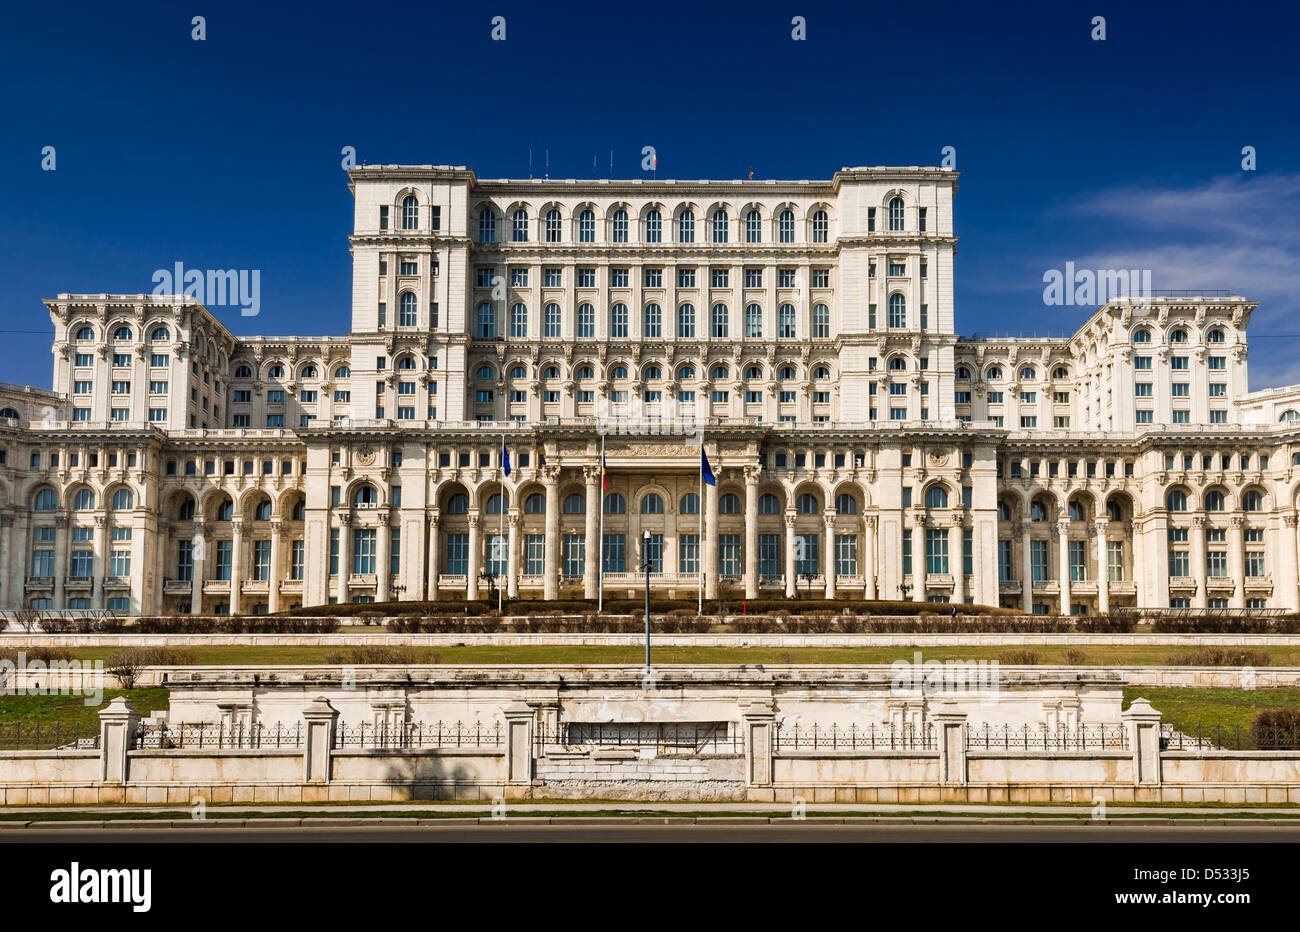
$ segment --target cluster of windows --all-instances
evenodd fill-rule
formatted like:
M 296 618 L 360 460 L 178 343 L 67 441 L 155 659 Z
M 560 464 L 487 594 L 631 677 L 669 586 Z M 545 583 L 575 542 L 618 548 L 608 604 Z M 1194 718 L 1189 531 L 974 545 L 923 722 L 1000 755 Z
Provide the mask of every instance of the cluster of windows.
M 743 229 L 744 243 L 763 243 L 767 222 L 759 208 L 750 208 L 734 221 L 727 208 L 720 207 L 698 219 L 694 207 L 681 207 L 666 223 L 664 209 L 652 205 L 637 222 L 642 243 L 663 243 L 667 224 L 674 242 L 687 245 L 702 242 L 727 245 Z M 538 218 L 537 238 L 548 243 L 574 242 L 592 243 L 597 241 L 598 219 L 594 208 L 583 206 L 569 220 L 558 207 L 545 207 Z M 482 243 L 498 243 L 499 231 L 508 227 L 510 242 L 529 242 L 533 231 L 528 206 L 518 206 L 499 217 L 496 206 L 482 206 L 477 213 L 477 240 Z M 779 243 L 796 243 L 797 220 L 794 208 L 782 207 L 777 210 L 768 233 Z M 607 216 L 608 242 L 629 243 L 633 220 L 627 207 L 617 206 Z M 806 241 L 815 244 L 829 243 L 830 215 L 826 208 L 817 207 L 807 218 Z M 381 222 L 385 215 L 381 207 Z

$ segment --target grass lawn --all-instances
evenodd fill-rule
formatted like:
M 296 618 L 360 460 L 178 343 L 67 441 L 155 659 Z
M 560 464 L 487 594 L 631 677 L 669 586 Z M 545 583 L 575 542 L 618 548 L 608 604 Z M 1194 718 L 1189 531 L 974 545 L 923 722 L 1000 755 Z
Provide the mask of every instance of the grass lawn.
M 87 697 L 68 695 L 5 695 L 0 698 L 0 748 L 14 748 L 16 740 L 19 746 L 29 746 L 38 739 L 37 727 L 51 737 L 56 726 L 61 736 L 66 735 L 70 738 L 96 735 L 99 731 L 98 712 L 117 696 L 126 696 L 142 716 L 152 711 L 167 708 L 169 703 L 169 690 L 165 688 L 141 688 L 130 690 L 104 690 L 102 702 L 86 705 Z M 51 746 L 52 742 L 46 741 L 42 736 L 40 746 Z
M 959 647 L 838 647 L 832 648 L 654 647 L 652 642 L 652 662 L 664 664 L 700 663 L 735 664 L 885 664 L 900 660 L 911 662 L 915 651 L 922 653 L 922 660 L 996 660 L 1001 652 L 1015 647 L 983 646 Z M 426 656 L 445 664 L 641 664 L 644 654 L 644 647 L 538 645 L 518 646 L 462 646 L 408 649 L 412 656 Z M 328 654 L 347 654 L 348 647 L 199 645 L 184 648 L 200 665 L 291 664 L 323 664 Z M 1171 655 L 1187 651 L 1175 645 L 1080 645 L 1086 665 L 1160 665 Z M 1272 666 L 1300 666 L 1300 647 L 1251 647 L 1269 654 Z M 1063 664 L 1070 645 L 1024 647 L 1037 654 L 1042 664 Z M 111 647 L 76 648 L 71 651 L 79 659 L 103 659 L 116 649 Z
M 1124 708 L 1128 707 L 1132 700 L 1139 697 L 1149 700 L 1153 708 L 1162 713 L 1164 722 L 1172 722 L 1176 728 L 1185 733 L 1194 734 L 1198 725 L 1205 731 L 1221 726 L 1226 729 L 1241 729 L 1243 736 L 1248 735 L 1251 722 L 1261 709 L 1300 707 L 1300 688 L 1274 688 L 1251 690 L 1243 690 L 1220 688 L 1125 688 L 1124 693 Z

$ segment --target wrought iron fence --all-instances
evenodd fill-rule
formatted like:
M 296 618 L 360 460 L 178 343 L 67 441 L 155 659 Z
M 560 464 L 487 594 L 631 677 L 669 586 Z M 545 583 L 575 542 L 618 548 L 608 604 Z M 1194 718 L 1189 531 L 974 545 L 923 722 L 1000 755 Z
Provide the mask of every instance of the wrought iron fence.
M 725 722 L 709 723 L 579 723 L 558 723 L 555 729 L 538 733 L 543 755 L 548 748 L 565 749 L 597 749 L 620 748 L 632 750 L 653 750 L 657 756 L 707 756 L 738 755 L 744 752 L 744 737 Z
M 1170 722 L 1161 723 L 1160 743 L 1162 750 L 1248 750 L 1271 751 L 1300 750 L 1300 728 L 1280 726 L 1204 725 L 1181 725 Z
M 138 727 L 134 743 L 135 749 L 157 749 L 214 748 L 218 749 L 299 748 L 303 746 L 303 726 L 300 722 L 292 725 L 276 724 L 229 725 L 218 723 L 177 723 L 143 724 Z
M 1041 750 L 1050 751 L 1124 749 L 1128 747 L 1127 728 L 1123 725 L 1082 725 L 1050 729 L 1044 725 L 993 725 L 985 723 L 978 727 L 968 727 L 966 731 L 966 748 L 973 750 Z
M 920 726 L 869 723 L 864 725 L 854 723 L 848 726 L 815 724 L 808 726 L 793 725 L 777 727 L 774 736 L 775 750 L 926 750 L 936 748 L 934 726 L 930 722 Z
M 58 749 L 65 750 L 98 749 L 100 740 L 99 732 L 91 733 L 86 726 L 57 721 L 45 724 L 37 723 L 26 724 L 19 722 L 8 724 L 0 724 L 0 750 L 43 750 Z
M 448 723 L 438 722 L 407 722 L 394 725 L 386 723 L 363 723 L 356 725 L 340 724 L 335 731 L 333 748 L 498 748 L 504 745 L 504 731 L 500 721 L 486 724 L 480 721 Z

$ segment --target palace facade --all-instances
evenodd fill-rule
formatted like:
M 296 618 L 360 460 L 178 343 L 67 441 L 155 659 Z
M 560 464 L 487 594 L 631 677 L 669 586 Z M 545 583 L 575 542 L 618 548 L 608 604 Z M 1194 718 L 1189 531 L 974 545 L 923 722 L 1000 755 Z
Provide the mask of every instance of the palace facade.
M 368 166 L 350 171 L 354 200 L 352 324 L 348 337 L 235 337 L 197 297 L 62 294 L 45 302 L 55 326 L 53 390 L 0 387 L 0 606 L 79 611 L 246 613 L 331 602 L 477 598 L 502 585 L 512 597 L 596 597 L 599 553 L 607 596 L 638 590 L 644 549 L 657 592 L 692 597 L 703 568 L 705 595 L 821 595 L 1002 604 L 1040 613 L 1103 612 L 1121 607 L 1297 610 L 1300 387 L 1248 391 L 1246 330 L 1256 304 L 1237 296 L 1114 298 L 1089 315 L 1062 337 L 958 336 L 954 317 L 954 172 L 930 168 L 845 168 L 824 181 L 482 180 L 461 166 Z M 700 489 L 700 438 L 718 482 Z M 500 470 L 503 442 L 514 468 Z

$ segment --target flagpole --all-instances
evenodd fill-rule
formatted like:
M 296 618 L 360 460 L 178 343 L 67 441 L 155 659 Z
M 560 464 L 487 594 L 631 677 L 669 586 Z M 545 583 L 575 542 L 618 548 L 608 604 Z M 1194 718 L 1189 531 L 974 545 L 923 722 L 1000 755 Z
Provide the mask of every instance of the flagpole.
M 601 477 L 601 486 L 598 543 L 596 557 L 598 564 L 598 614 L 603 613 L 603 518 L 606 480 L 605 465 L 605 438 L 602 433 L 601 440 L 601 459 L 600 463 Z
M 504 481 L 505 476 L 504 472 L 506 448 L 506 436 L 503 430 L 502 458 L 500 458 L 499 467 L 501 494 L 501 499 L 498 546 L 505 547 L 504 522 L 506 507 L 506 491 Z M 508 548 L 507 546 L 506 563 L 506 572 L 502 574 L 504 583 L 508 585 L 509 576 L 508 555 Z M 503 585 L 498 591 L 499 600 L 498 611 L 503 612 Z

